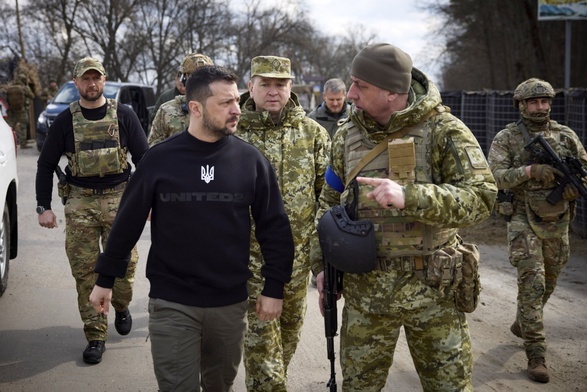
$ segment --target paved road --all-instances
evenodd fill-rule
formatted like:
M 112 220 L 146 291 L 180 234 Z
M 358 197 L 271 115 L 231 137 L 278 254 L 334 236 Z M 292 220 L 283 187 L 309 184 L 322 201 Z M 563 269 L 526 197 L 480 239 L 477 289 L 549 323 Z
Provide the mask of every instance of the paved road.
M 19 200 L 20 249 L 18 258 L 11 263 L 9 287 L 0 302 L 0 392 L 89 391 L 157 391 L 153 373 L 147 327 L 147 304 L 148 282 L 145 277 L 144 266 L 149 244 L 149 229 L 148 224 L 139 243 L 140 262 L 137 270 L 134 299 L 130 307 L 134 321 L 133 331 L 126 337 L 118 336 L 111 323 L 111 335 L 101 364 L 91 366 L 82 362 L 81 354 L 86 344 L 76 306 L 76 293 L 64 250 L 64 219 L 62 205 L 54 204 L 60 227 L 49 231 L 38 226 L 35 210 L 34 179 L 38 154 L 33 148 L 19 152 L 18 160 L 20 181 Z M 476 312 L 468 317 L 474 341 L 475 357 L 474 383 L 477 391 L 586 391 L 587 379 L 585 373 L 587 332 L 570 338 L 563 334 L 571 328 L 582 328 L 587 317 L 587 293 L 585 289 L 585 272 L 565 278 L 551 302 L 555 310 L 547 321 L 563 331 L 562 335 L 555 332 L 551 344 L 553 355 L 566 363 L 555 366 L 555 373 L 550 384 L 544 386 L 528 381 L 524 373 L 525 359 L 520 341 L 512 337 L 507 329 L 515 310 L 515 279 L 508 267 L 504 250 L 500 247 L 482 247 L 482 253 L 488 264 L 482 274 L 484 278 L 484 302 Z M 290 367 L 288 384 L 289 392 L 327 391 L 325 384 L 329 376 L 322 319 L 317 311 L 317 291 L 310 287 L 308 294 L 309 306 L 300 344 Z M 402 335 L 385 391 L 417 391 L 421 388 Z M 235 392 L 245 392 L 242 366 L 235 384 Z M 573 271 L 585 271 L 583 260 L 572 259 Z M 337 364 L 337 375 L 340 382 L 340 369 Z M 569 366 L 572 371 L 562 372 Z

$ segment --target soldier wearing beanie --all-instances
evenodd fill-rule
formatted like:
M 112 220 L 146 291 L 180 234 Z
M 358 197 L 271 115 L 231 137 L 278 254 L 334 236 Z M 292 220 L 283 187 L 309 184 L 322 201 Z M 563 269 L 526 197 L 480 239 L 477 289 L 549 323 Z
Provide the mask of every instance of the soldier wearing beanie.
M 154 117 L 152 121 L 148 141 L 150 147 L 179 132 L 186 130 L 189 124 L 189 113 L 185 96 L 185 84 L 190 75 L 197 69 L 206 65 L 213 65 L 212 60 L 204 54 L 192 53 L 186 55 L 179 67 L 176 79 L 176 88 L 178 93 L 170 96 L 164 92 L 157 102 L 159 106 L 156 104 Z
M 353 101 L 350 117 L 339 128 L 333 139 L 331 159 L 319 200 L 318 219 L 330 213 L 329 209 L 343 203 L 354 220 L 369 220 L 375 227 L 376 258 L 347 260 L 330 256 L 332 247 L 314 248 L 311 271 L 316 274 L 321 310 L 324 305 L 324 265 L 322 260 L 345 274 L 342 281 L 344 302 L 340 342 L 340 360 L 344 391 L 381 391 L 385 386 L 400 331 L 402 327 L 424 391 L 472 391 L 472 349 L 465 313 L 473 311 L 478 299 L 479 282 L 474 274 L 463 274 L 462 266 L 478 264 L 478 252 L 474 244 L 464 244 L 458 234 L 458 228 L 479 223 L 490 215 L 497 192 L 496 185 L 481 148 L 470 130 L 443 105 L 437 88 L 424 73 L 413 67 L 411 57 L 398 47 L 383 42 L 363 48 L 352 61 L 350 73 L 352 83 L 346 96 Z M 336 238 L 336 231 L 322 232 L 332 228 L 319 225 L 321 238 Z M 459 285 L 465 277 L 470 286 Z
M 529 378 L 535 381 L 545 383 L 549 382 L 549 371 L 546 365 L 546 336 L 544 326 L 544 307 L 557 286 L 557 279 L 570 258 L 569 227 L 575 213 L 576 201 L 581 195 L 574 184 L 568 183 L 562 190 L 562 197 L 554 204 L 547 201 L 547 197 L 558 187 L 562 173 L 537 157 L 529 155 L 524 146 L 540 134 L 562 159 L 572 158 L 583 168 L 587 167 L 587 153 L 577 134 L 571 129 L 550 119 L 552 101 L 556 94 L 549 82 L 535 78 L 531 78 L 519 84 L 513 95 L 514 106 L 520 111 L 521 120 L 509 124 L 494 137 L 488 156 L 488 161 L 500 189 L 512 196 L 509 212 L 499 202 L 497 211 L 507 211 L 507 224 L 509 253 L 509 262 L 517 269 L 518 277 L 517 313 L 510 330 L 516 336 L 524 340 L 524 347 L 528 361 L 527 373 Z
M 259 244 L 255 239 L 251 238 L 251 270 L 253 275 L 249 280 L 249 300 L 248 327 L 245 344 L 244 360 L 247 390 L 251 392 L 286 392 L 287 370 L 298 344 L 306 309 L 306 301 L 310 270 L 310 244 L 317 240 L 314 223 L 317 199 L 322 188 L 330 150 L 330 138 L 326 130 L 312 119 L 308 118 L 295 93 L 291 91 L 293 78 L 290 59 L 277 56 L 256 56 L 251 63 L 251 79 L 248 83 L 249 91 L 241 96 L 241 113 L 237 136 L 257 147 L 271 163 L 277 173 L 286 211 L 291 224 L 295 245 L 295 255 L 291 280 L 285 287 L 283 300 L 272 305 L 282 309 L 280 318 L 266 322 L 255 317 L 260 306 L 270 304 L 265 296 L 260 272 L 264 261 Z

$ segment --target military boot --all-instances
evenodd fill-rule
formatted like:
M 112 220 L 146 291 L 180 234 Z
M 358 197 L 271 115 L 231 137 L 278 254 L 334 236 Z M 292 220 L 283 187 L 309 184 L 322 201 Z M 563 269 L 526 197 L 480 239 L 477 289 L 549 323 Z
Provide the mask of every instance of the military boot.
M 528 376 L 531 380 L 543 383 L 549 383 L 549 375 L 548 370 L 545 364 L 545 358 L 540 357 L 538 358 L 533 358 L 528 361 Z

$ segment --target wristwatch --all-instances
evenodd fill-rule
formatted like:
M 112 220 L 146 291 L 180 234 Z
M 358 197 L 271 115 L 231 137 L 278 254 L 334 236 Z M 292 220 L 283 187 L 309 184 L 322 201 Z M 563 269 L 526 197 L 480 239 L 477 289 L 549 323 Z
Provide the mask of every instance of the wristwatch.
M 42 214 L 47 210 L 42 206 L 37 206 L 36 209 L 37 214 L 41 215 Z

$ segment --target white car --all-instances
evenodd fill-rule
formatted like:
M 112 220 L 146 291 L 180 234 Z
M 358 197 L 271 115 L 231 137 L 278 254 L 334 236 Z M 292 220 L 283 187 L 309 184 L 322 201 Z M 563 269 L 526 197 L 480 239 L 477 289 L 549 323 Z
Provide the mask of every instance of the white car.
M 2 218 L 0 221 L 0 297 L 7 288 L 9 271 L 9 261 L 17 256 L 18 244 L 17 193 L 18 184 L 16 150 L 16 135 L 12 129 L 1 116 L 0 119 L 0 197 L 2 212 Z

